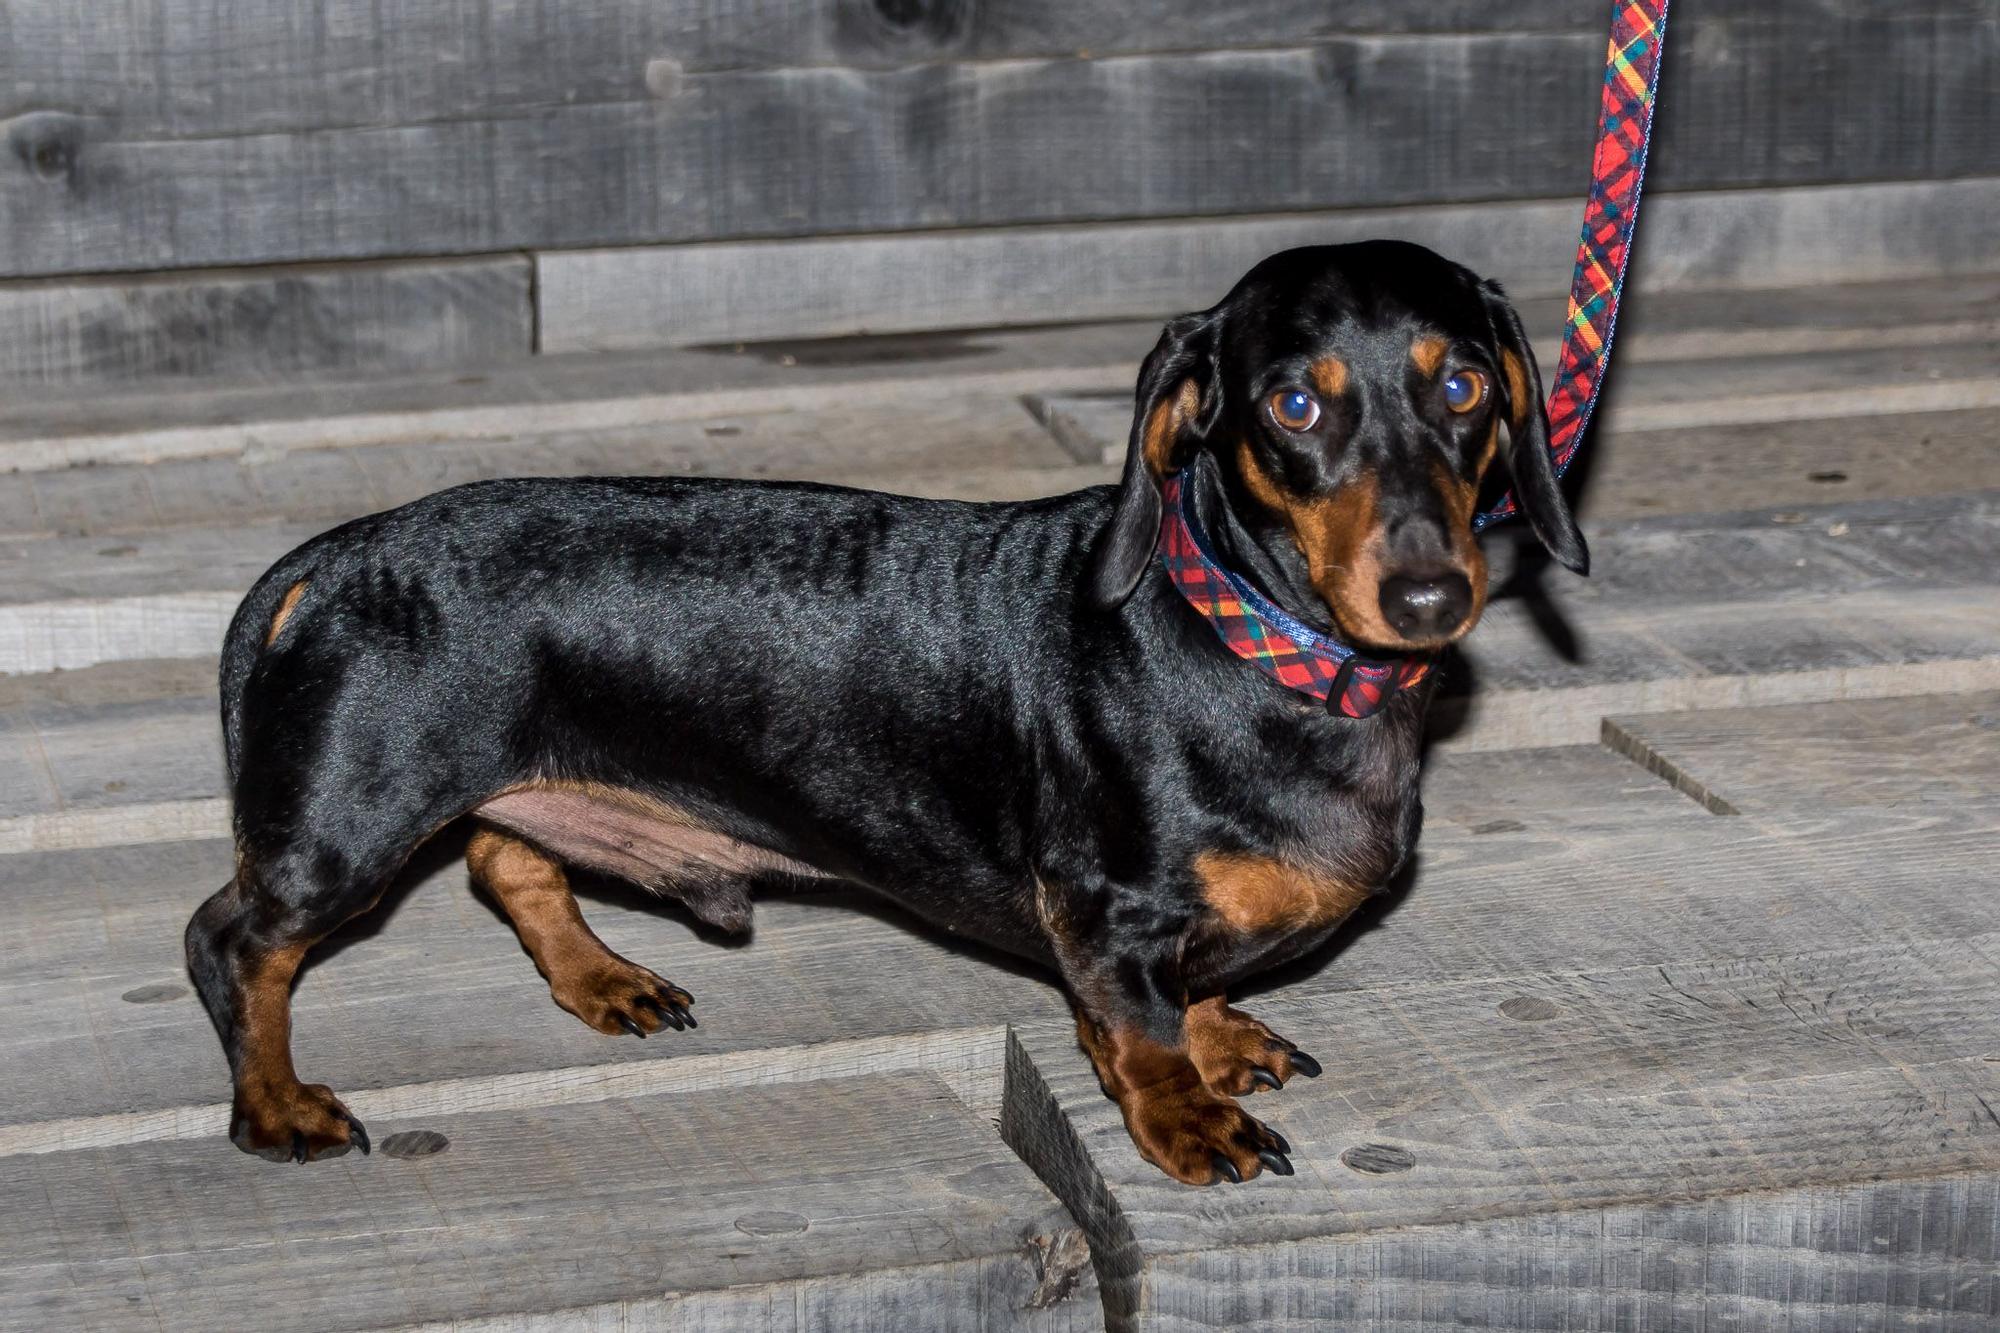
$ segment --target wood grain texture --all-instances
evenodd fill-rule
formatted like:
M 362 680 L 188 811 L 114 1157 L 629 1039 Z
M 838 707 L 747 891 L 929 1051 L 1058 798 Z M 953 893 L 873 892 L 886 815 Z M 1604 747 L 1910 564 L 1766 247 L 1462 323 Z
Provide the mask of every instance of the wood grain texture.
M 425 855 L 386 908 L 362 919 L 312 957 L 295 993 L 295 1052 L 308 1077 L 340 1087 L 366 1116 L 370 1090 L 413 1088 L 449 1080 L 481 1080 L 466 1096 L 522 1104 L 579 1098 L 594 1069 L 668 1061 L 709 1082 L 756 1082 L 772 1051 L 813 1048 L 794 1062 L 803 1072 L 963 1066 L 955 1043 L 934 1058 L 922 1046 L 926 1035 L 1053 1018 L 1067 1011 L 1049 977 L 992 955 L 959 947 L 878 902 L 852 894 L 768 897 L 749 943 L 701 935 L 683 914 L 636 889 L 608 881 L 588 885 L 583 911 L 607 945 L 694 993 L 700 1028 L 663 1041 L 603 1038 L 557 1007 L 506 923 L 471 888 L 448 843 Z M 32 1062 L 36 1077 L 10 1081 L 0 1096 L 0 1122 L 8 1125 L 166 1112 L 141 1128 L 185 1123 L 185 1133 L 205 1137 L 223 1132 L 227 1073 L 213 1031 L 186 986 L 180 935 L 190 912 L 229 877 L 234 853 L 224 840 L 0 856 L 3 891 L 39 928 L 0 964 L 0 1011 L 18 1024 L 5 1039 L 7 1056 Z M 172 1000 L 141 1004 L 121 998 L 137 987 L 179 985 Z M 74 1126 L 55 1135 L 58 1144 L 91 1139 Z M 841 1042 L 873 1043 L 842 1054 Z
M 434 370 L 500 364 L 530 355 L 533 338 L 529 261 L 515 257 L 411 263 L 364 263 L 201 274 L 0 284 L 0 385 L 73 386 L 144 380 L 274 379 L 307 371 L 323 373 Z
M 459 1321 L 735 1330 L 918 1325 L 950 1329 L 1088 1329 L 1102 1326 L 1090 1268 L 1071 1257 L 1067 1283 L 1044 1285 L 1041 1255 L 1071 1227 L 1062 1210 L 1016 1158 L 933 1077 L 895 1073 L 781 1088 L 608 1101 L 541 1111 L 429 1116 L 415 1126 L 447 1137 L 446 1150 L 420 1159 L 350 1158 L 311 1172 L 280 1169 L 239 1155 L 219 1139 L 0 1159 L 0 1191 L 13 1222 L 0 1252 L 0 1321 L 24 1325 L 180 1329 L 250 1326 L 282 1308 L 287 1326 L 309 1329 L 408 1327 Z
M 1992 796 L 2000 787 L 2000 692 L 1973 692 L 1755 709 L 1725 709 L 1605 719 L 1607 736 L 1615 731 L 1627 746 L 1656 763 L 1667 780 L 1689 785 L 1750 812 L 1791 812 L 1858 805 L 1919 809 Z
M 0 272 L 26 274 L 534 248 L 1575 195 L 1584 179 L 1602 55 L 1601 19 L 1573 29 L 1262 39 L 1259 48 L 1075 57 L 699 70 L 608 16 L 608 31 L 582 35 L 583 59 L 547 58 L 565 27 L 531 5 L 443 45 L 474 48 L 459 75 L 416 30 L 342 33 L 321 44 L 335 66 L 323 79 L 228 79 L 229 96 L 165 95 L 161 87 L 213 91 L 219 80 L 38 82 L 11 129 L 0 223 L 13 241 Z M 1979 175 L 2000 170 L 1991 129 L 2000 96 L 1987 74 L 2000 50 L 2000 24 L 1988 15 L 1855 15 L 1826 2 L 1751 13 L 1722 8 L 1675 17 L 1684 55 L 1666 74 L 1656 183 L 1667 190 Z M 142 40 L 220 53 L 280 26 L 260 17 L 216 34 L 182 33 L 170 14 Z M 391 45 L 422 64 L 422 78 L 373 75 Z M 17 46 L 27 66 L 66 41 L 62 24 L 39 46 Z M 275 44 L 311 50 L 317 33 L 307 24 Z M 953 33 L 958 6 L 924 11 Z
M 1576 237 L 1578 205 L 1563 200 L 1351 209 L 1330 213 L 1176 222 L 1115 223 L 547 252 L 537 257 L 543 345 L 550 350 L 591 350 L 791 337 L 1167 315 L 1208 306 L 1264 255 L 1293 246 L 1394 236 L 1430 246 L 1503 283 L 1517 299 L 1567 293 Z M 1905 278 L 1922 284 L 1940 272 L 1978 273 L 2000 267 L 2000 254 L 1979 222 L 1997 187 L 1989 180 L 1650 195 L 1634 261 L 1630 320 L 1621 320 L 1621 367 L 1647 352 L 1649 294 L 1713 287 L 1766 289 Z M 1898 322 L 1878 317 L 1868 327 L 1854 324 L 1838 298 L 1792 295 L 1763 310 L 1759 302 L 1719 297 L 1660 320 L 1662 340 L 1700 320 L 1708 342 L 1685 338 L 1670 350 L 1680 359 L 1825 351 L 1857 338 L 1891 340 Z M 1993 337 L 1972 293 L 1954 293 L 1908 315 L 1912 324 L 1934 323 L 1946 310 L 1960 311 L 1958 337 Z M 1890 307 L 1905 308 L 1912 296 L 1883 293 Z M 1555 334 L 1558 314 L 1529 328 Z

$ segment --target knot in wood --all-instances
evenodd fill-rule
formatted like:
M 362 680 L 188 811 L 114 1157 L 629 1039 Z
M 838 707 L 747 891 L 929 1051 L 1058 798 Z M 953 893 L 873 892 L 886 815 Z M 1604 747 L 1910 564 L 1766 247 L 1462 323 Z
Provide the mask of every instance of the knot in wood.
M 409 1159 L 431 1156 L 443 1151 L 450 1145 L 447 1136 L 439 1132 L 430 1130 L 401 1131 L 388 1136 L 379 1146 L 379 1151 L 388 1158 Z
M 1414 1167 L 1416 1160 L 1413 1154 L 1403 1148 L 1381 1144 L 1365 1144 L 1348 1149 L 1341 1154 L 1340 1161 L 1352 1170 L 1366 1174 L 1390 1174 L 1408 1171 Z
M 28 113 L 5 122 L 7 142 L 14 155 L 31 175 L 44 182 L 66 182 L 74 176 L 85 139 L 84 122 L 80 117 L 63 112 L 44 111 Z

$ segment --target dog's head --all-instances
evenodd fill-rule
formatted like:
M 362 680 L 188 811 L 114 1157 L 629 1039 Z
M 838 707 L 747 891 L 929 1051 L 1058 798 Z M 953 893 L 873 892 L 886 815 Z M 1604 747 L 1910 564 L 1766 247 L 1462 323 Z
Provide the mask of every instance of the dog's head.
M 1134 424 L 1115 514 L 1095 553 L 1091 591 L 1100 605 L 1116 605 L 1129 596 L 1153 555 L 1161 521 L 1163 479 L 1198 459 L 1222 512 L 1203 516 L 1267 593 L 1308 620 L 1328 624 L 1352 642 L 1394 652 L 1435 648 L 1463 636 L 1479 618 L 1485 599 L 1487 569 L 1470 528 L 1482 482 L 1507 430 L 1506 461 L 1517 502 L 1539 539 L 1562 565 L 1582 574 L 1587 550 L 1558 487 L 1548 452 L 1548 429 L 1538 368 L 1518 316 L 1499 288 L 1422 247 L 1393 241 L 1285 251 L 1257 265 L 1218 306 L 1171 320 L 1140 371 Z

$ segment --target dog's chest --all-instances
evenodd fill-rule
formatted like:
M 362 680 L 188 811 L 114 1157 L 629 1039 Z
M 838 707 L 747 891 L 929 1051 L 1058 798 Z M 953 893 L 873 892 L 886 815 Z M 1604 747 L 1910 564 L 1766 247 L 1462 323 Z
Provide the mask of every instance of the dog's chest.
M 1210 912 L 1238 934 L 1257 936 L 1325 933 L 1395 876 L 1413 847 L 1421 821 L 1418 776 L 1420 714 L 1413 714 L 1336 732 L 1324 741 L 1333 753 L 1302 749 L 1272 754 L 1259 779 L 1267 791 L 1265 822 L 1249 844 L 1197 852 L 1192 868 Z

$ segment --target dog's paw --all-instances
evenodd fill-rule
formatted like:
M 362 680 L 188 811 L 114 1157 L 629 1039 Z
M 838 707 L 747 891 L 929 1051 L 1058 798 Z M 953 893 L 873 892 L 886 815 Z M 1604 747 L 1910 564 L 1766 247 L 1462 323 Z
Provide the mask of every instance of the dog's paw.
M 1253 1178 L 1267 1168 L 1279 1175 L 1293 1175 L 1289 1144 L 1282 1136 L 1242 1110 L 1234 1101 L 1200 1084 L 1191 1088 L 1162 1095 L 1133 1095 L 1121 1105 L 1128 1129 L 1141 1155 L 1175 1179 L 1189 1184 L 1240 1183 Z
M 279 1087 L 252 1087 L 238 1090 L 232 1110 L 230 1138 L 241 1151 L 273 1161 L 309 1162 L 338 1157 L 357 1147 L 365 1156 L 371 1149 L 366 1129 L 325 1085 L 292 1084 Z
M 1295 1075 L 1317 1077 L 1323 1072 L 1318 1062 L 1256 1019 L 1215 999 L 1189 1008 L 1186 1025 L 1189 1055 L 1206 1085 L 1216 1092 L 1237 1096 L 1281 1087 Z
M 698 1026 L 691 1012 L 694 997 L 654 973 L 607 951 L 605 955 L 565 976 L 551 979 L 551 992 L 558 1004 L 594 1029 L 608 1035 L 630 1034 L 642 1037 L 668 1026 L 678 1031 Z

